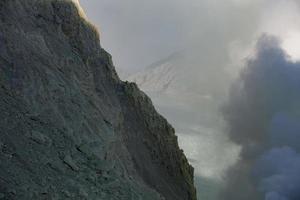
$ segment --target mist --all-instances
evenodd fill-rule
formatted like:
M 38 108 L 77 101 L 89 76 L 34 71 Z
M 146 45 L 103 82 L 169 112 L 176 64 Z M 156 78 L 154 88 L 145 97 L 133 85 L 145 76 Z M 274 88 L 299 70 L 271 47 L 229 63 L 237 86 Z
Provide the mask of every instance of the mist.
M 144 67 L 177 51 L 188 50 L 193 48 L 197 48 L 197 55 L 201 55 L 201 53 L 216 51 L 214 57 L 226 56 L 228 42 L 238 39 L 241 43 L 249 41 L 249 35 L 252 35 L 259 23 L 259 13 L 260 7 L 253 1 L 243 1 L 229 0 L 225 1 L 217 0 L 204 0 L 200 1 L 194 0 L 183 1 L 177 0 L 172 0 L 158 1 L 160 0 L 146 1 L 131 0 L 126 2 L 119 0 L 106 0 L 100 1 L 82 0 L 81 4 L 84 8 L 90 20 L 98 26 L 101 34 L 101 42 L 104 48 L 108 49 L 113 56 L 116 67 L 120 69 L 139 69 Z
M 298 119 L 283 111 L 279 113 L 279 107 L 291 100 L 290 93 L 282 93 L 292 90 L 286 83 L 291 80 L 297 80 L 296 76 L 291 78 L 291 72 L 285 72 L 287 67 L 276 72 L 270 69 L 274 63 L 278 66 L 296 65 L 300 57 L 300 22 L 299 1 L 295 0 L 179 0 L 150 1 L 130 0 L 105 0 L 99 1 L 81 0 L 81 4 L 90 20 L 98 27 L 102 46 L 112 54 L 114 63 L 121 78 L 126 79 L 132 75 L 142 71 L 153 64 L 179 52 L 183 59 L 173 61 L 177 76 L 171 89 L 172 94 L 158 96 L 154 88 L 142 88 L 152 99 L 157 109 L 174 125 L 179 138 L 179 142 L 195 169 L 195 173 L 199 180 L 208 179 L 218 185 L 213 193 L 219 193 L 220 188 L 225 187 L 221 193 L 222 197 L 208 197 L 204 195 L 207 200 L 219 199 L 242 200 L 265 199 L 270 200 L 291 198 L 274 189 L 267 183 L 268 175 L 257 175 L 264 171 L 281 170 L 275 166 L 279 161 L 276 157 L 277 151 L 284 150 L 289 157 L 297 156 L 296 140 Z M 269 156 L 275 159 L 272 168 L 263 169 L 267 166 L 265 158 Z M 284 172 L 278 172 L 279 176 L 290 177 Z M 290 74 L 285 77 L 279 73 Z M 280 92 L 275 88 L 284 88 Z

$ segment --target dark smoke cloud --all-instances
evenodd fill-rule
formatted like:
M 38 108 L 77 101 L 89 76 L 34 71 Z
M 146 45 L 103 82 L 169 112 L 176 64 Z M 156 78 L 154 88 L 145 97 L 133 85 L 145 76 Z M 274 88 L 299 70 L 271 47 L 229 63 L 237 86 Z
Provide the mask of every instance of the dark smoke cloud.
M 229 97 L 229 101 L 223 108 L 224 117 L 228 124 L 228 132 L 231 139 L 238 144 L 242 146 L 242 152 L 240 156 L 240 161 L 228 172 L 226 188 L 219 199 L 234 200 L 300 200 L 300 158 L 300 120 L 300 63 L 291 61 L 287 54 L 282 50 L 280 42 L 277 38 L 265 35 L 259 39 L 256 48 L 256 55 L 247 61 L 247 65 L 241 73 L 239 80 L 233 84 Z
M 265 200 L 298 200 L 300 197 L 300 176 L 299 172 L 300 166 L 300 155 L 296 151 L 289 147 L 281 147 L 272 149 L 262 155 L 259 159 L 254 169 L 254 176 L 259 178 L 258 190 L 265 193 Z

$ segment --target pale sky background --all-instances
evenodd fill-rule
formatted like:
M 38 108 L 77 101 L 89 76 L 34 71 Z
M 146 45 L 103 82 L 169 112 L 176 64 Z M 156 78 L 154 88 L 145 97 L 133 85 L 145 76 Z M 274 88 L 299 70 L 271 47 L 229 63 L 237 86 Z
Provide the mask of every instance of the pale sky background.
M 233 81 L 245 64 L 245 60 L 253 55 L 257 39 L 263 34 L 274 35 L 282 41 L 281 46 L 289 55 L 291 60 L 296 61 L 300 60 L 300 0 L 166 0 L 80 0 L 81 5 L 90 21 L 97 26 L 100 33 L 101 46 L 112 55 L 117 71 L 130 73 L 141 70 L 153 63 L 167 57 L 175 52 L 184 52 L 192 57 L 193 65 L 192 74 L 197 77 L 211 69 L 217 69 L 215 76 L 208 85 L 222 85 L 223 75 L 217 71 L 228 71 Z M 199 158 L 198 164 L 194 164 L 196 174 L 209 178 L 220 180 L 226 170 L 238 160 L 237 149 L 225 135 L 223 130 L 212 130 L 218 132 L 212 141 L 186 134 L 180 134 L 177 129 L 181 146 L 187 154 Z M 185 85 L 191 85 L 195 88 L 199 87 L 200 80 L 192 80 L 186 79 Z M 172 112 L 163 114 L 172 121 Z M 195 112 L 190 114 L 201 112 L 200 108 L 194 107 Z M 210 138 L 213 134 L 210 130 L 205 132 Z M 167 104 L 177 103 L 178 98 Z M 229 85 L 221 88 L 223 90 L 229 89 Z M 156 100 L 150 94 L 155 104 Z M 181 103 L 187 104 L 185 100 Z
M 101 45 L 113 55 L 113 59 L 117 68 L 128 69 L 136 69 L 144 67 L 171 54 L 171 53 L 185 49 L 196 47 L 198 53 L 205 51 L 209 48 L 213 49 L 216 59 L 223 54 L 232 57 L 232 62 L 236 63 L 247 55 L 255 38 L 259 36 L 261 32 L 267 32 L 284 37 L 284 46 L 294 56 L 300 57 L 300 47 L 294 44 L 300 42 L 300 31 L 299 4 L 298 0 L 184 0 L 154 0 L 150 1 L 142 0 L 81 0 L 80 2 L 88 17 L 98 28 L 101 34 Z
M 193 69 L 194 79 L 213 68 L 222 71 L 227 70 L 232 76 L 233 80 L 244 65 L 245 59 L 254 54 L 254 46 L 260 36 L 265 33 L 276 36 L 282 40 L 282 46 L 290 56 L 292 60 L 298 60 L 300 56 L 300 0 L 184 0 L 108 0 L 79 0 L 87 16 L 99 29 L 101 44 L 107 51 L 111 53 L 117 70 L 123 73 L 140 70 L 159 60 L 163 59 L 174 52 L 183 51 L 193 57 Z M 222 73 L 217 72 L 209 84 L 222 85 Z M 191 145 L 186 143 L 184 147 L 189 152 L 201 151 L 202 146 Z M 201 80 L 191 80 L 187 79 L 185 83 L 196 88 L 200 86 Z M 167 114 L 163 113 L 169 119 L 173 119 Z M 214 174 L 214 170 L 207 173 Z M 210 154 L 219 154 L 214 151 Z M 183 139 L 189 141 L 188 137 Z
M 195 95 L 204 87 L 212 93 L 216 90 L 219 95 L 215 96 L 217 103 L 226 100 L 230 84 L 224 80 L 230 79 L 235 80 L 245 64 L 246 60 L 255 54 L 255 44 L 262 34 L 274 35 L 281 40 L 281 46 L 287 53 L 292 61 L 300 61 L 300 0 L 150 0 L 79 0 L 82 7 L 89 21 L 96 25 L 100 33 L 101 46 L 112 55 L 116 69 L 123 74 L 141 71 L 148 66 L 157 61 L 164 59 L 175 52 L 182 52 L 190 58 L 176 65 L 183 65 L 183 70 L 179 73 L 184 74 L 183 79 L 173 86 L 177 91 L 171 98 L 157 97 L 150 95 L 156 107 L 175 127 L 178 135 L 180 144 L 195 168 L 196 181 L 200 176 L 199 194 L 203 194 L 202 199 L 211 200 L 220 200 L 209 192 L 216 193 L 217 183 L 222 183 L 228 169 L 239 160 L 240 147 L 229 139 L 225 129 L 216 122 L 211 129 L 202 124 L 189 119 L 212 115 L 218 118 L 223 118 L 217 109 L 206 110 L 200 101 L 192 106 L 187 99 L 182 101 L 181 97 L 186 97 L 190 92 L 197 102 Z M 187 115 L 174 116 L 178 103 L 182 104 Z M 166 101 L 171 109 L 166 111 L 160 108 L 162 101 Z M 185 91 L 179 91 L 180 85 L 193 86 Z M 208 182 L 202 182 L 204 177 L 214 182 L 212 186 L 208 186 Z M 183 122 L 188 124 L 189 128 L 183 128 L 176 122 Z M 217 108 L 219 104 L 211 106 Z M 188 132 L 195 132 L 194 136 Z

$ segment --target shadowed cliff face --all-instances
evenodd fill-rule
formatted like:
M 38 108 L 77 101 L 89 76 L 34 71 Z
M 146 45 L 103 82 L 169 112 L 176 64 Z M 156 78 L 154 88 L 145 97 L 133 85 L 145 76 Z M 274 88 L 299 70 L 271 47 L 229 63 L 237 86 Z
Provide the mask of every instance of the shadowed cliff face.
M 156 112 L 149 98 L 134 84 L 120 81 L 114 69 L 110 55 L 100 48 L 98 34 L 90 24 L 81 17 L 73 3 L 61 0 L 1 0 L 0 5 L 0 159 L 0 198 L 5 199 L 100 199 L 133 200 L 138 199 L 196 200 L 193 182 L 193 169 L 188 163 L 183 153 L 178 146 L 174 130 L 163 117 Z

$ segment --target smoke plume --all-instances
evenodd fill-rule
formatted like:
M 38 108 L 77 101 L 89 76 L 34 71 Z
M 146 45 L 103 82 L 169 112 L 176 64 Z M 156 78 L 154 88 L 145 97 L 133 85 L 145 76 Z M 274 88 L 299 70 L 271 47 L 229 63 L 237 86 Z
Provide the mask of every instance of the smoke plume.
M 223 109 L 224 117 L 228 124 L 228 132 L 231 139 L 235 142 L 242 146 L 242 152 L 240 156 L 240 160 L 229 172 L 227 178 L 227 185 L 225 190 L 219 199 L 242 200 L 256 200 L 260 199 L 269 200 L 300 200 L 300 175 L 299 171 L 300 167 L 300 92 L 300 63 L 291 61 L 288 55 L 282 50 L 280 42 L 277 38 L 265 35 L 263 35 L 257 43 L 255 56 L 247 61 L 246 66 L 240 75 L 239 80 L 234 83 L 231 89 L 228 102 Z

